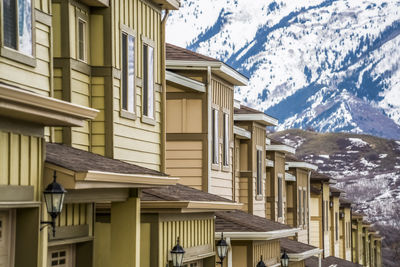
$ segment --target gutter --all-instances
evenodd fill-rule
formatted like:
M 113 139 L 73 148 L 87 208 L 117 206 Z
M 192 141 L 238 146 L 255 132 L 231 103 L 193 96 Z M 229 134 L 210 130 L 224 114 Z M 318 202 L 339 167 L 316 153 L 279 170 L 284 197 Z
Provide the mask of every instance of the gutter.
M 287 253 L 289 257 L 290 261 L 301 261 L 316 255 L 318 255 L 324 250 L 317 248 L 310 250 L 300 253 Z
M 230 238 L 230 240 L 272 240 L 287 237 L 291 237 L 296 235 L 301 229 L 299 228 L 292 228 L 290 229 L 280 230 L 264 232 L 223 232 L 224 236 Z M 221 238 L 221 232 L 217 232 L 216 231 L 215 236 L 216 240 Z

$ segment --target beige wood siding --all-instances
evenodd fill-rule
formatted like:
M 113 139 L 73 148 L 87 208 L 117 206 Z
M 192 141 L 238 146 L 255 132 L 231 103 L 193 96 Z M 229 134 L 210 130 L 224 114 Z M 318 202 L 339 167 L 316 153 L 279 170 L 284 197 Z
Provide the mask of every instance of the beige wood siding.
M 270 204 L 270 210 L 271 214 L 270 218 L 275 221 L 280 221 L 278 222 L 286 223 L 286 217 L 288 209 L 287 208 L 287 195 L 285 183 L 285 155 L 280 152 L 267 152 L 266 155 L 267 158 L 274 161 L 274 168 L 266 168 L 269 172 L 271 177 L 266 192 L 267 196 L 266 207 L 267 211 Z M 278 216 L 278 176 L 282 177 L 283 186 L 282 187 L 282 206 L 283 210 L 281 219 Z M 292 213 L 293 220 L 296 221 L 296 214 L 293 214 L 294 213 L 292 209 L 289 209 Z M 298 195 L 293 191 L 293 199 Z
M 289 263 L 289 267 L 304 267 L 305 265 L 305 261 L 303 260 L 301 261 L 296 261 L 298 262 L 290 261 Z
M 259 261 L 262 255 L 264 262 L 268 263 L 268 265 L 272 265 L 280 262 L 280 244 L 279 240 L 272 240 L 270 241 L 253 241 L 253 265 L 251 266 L 256 266 L 256 265 Z
M 310 244 L 321 249 L 323 248 L 322 231 L 323 224 L 322 223 L 322 207 L 321 196 L 319 195 L 314 195 L 312 194 L 310 198 Z
M 56 220 L 56 226 L 71 226 L 84 225 L 88 224 L 88 225 L 92 224 L 92 222 L 93 204 L 79 203 L 67 203 L 69 204 L 65 204 L 61 213 Z
M 237 246 L 232 246 L 232 267 L 246 267 L 248 266 L 247 261 L 247 255 L 248 247 L 243 245 L 235 245 Z
M 43 138 L 13 133 L 4 131 L 0 131 L 0 185 L 34 186 L 34 199 L 39 202 L 42 190 L 41 183 L 43 172 L 44 150 L 44 142 Z
M 181 184 L 187 185 L 197 189 L 202 190 L 202 176 L 203 160 L 202 141 L 167 141 L 166 148 L 167 155 L 166 162 L 166 172 L 173 177 L 178 177 L 182 179 L 178 182 Z
M 167 99 L 167 115 L 166 113 L 167 120 L 167 133 L 201 133 L 203 129 L 202 128 L 202 99 L 190 99 L 184 98 L 182 99 Z
M 182 215 L 180 219 L 163 220 L 159 222 L 159 244 L 158 242 L 159 256 L 158 267 L 164 267 L 167 263 L 169 251 L 176 245 L 176 237 L 180 237 L 181 246 L 187 250 L 196 247 L 209 247 L 213 252 L 214 248 L 214 235 L 215 231 L 213 218 L 185 218 Z
M 37 21 L 36 21 L 33 33 L 35 36 L 36 41 L 34 45 L 34 49 L 36 53 L 36 66 L 32 67 L 0 56 L 0 81 L 17 86 L 18 87 L 30 90 L 41 95 L 51 96 L 52 92 L 52 73 L 50 61 L 51 61 L 51 38 L 50 27 Z
M 105 86 L 105 77 L 91 77 L 91 96 L 92 108 L 99 110 L 99 113 L 94 120 L 91 121 L 91 152 L 105 156 L 105 124 L 106 126 L 105 119 L 105 98 L 104 94 Z

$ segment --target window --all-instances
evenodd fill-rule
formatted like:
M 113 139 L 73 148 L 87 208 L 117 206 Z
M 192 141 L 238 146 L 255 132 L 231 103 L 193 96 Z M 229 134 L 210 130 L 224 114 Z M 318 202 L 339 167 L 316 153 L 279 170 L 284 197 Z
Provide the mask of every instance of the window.
M 298 219 L 299 225 L 303 224 L 302 223 L 302 190 L 300 189 L 298 189 L 298 200 L 299 198 L 298 207 L 298 216 L 299 214 Z
M 127 33 L 123 32 L 122 35 L 122 64 L 121 68 L 122 88 L 122 109 L 126 110 L 133 113 L 135 112 L 135 86 L 134 82 L 135 76 L 135 53 L 134 49 L 135 37 Z
M 80 19 L 78 19 L 78 39 L 78 59 L 82 61 L 86 61 L 86 23 L 84 20 Z
M 308 216 L 307 215 L 307 192 L 304 188 L 303 191 L 303 225 L 306 225 Z
M 229 115 L 226 113 L 224 113 L 224 132 L 223 147 L 224 145 L 223 164 L 224 166 L 228 166 L 229 164 Z
M 3 42 L 4 46 L 18 51 L 22 53 L 27 55 L 32 56 L 33 52 L 32 17 L 32 0 L 3 0 L 3 34 L 4 40 Z
M 262 195 L 262 150 L 258 150 L 257 148 L 257 174 L 256 187 L 257 195 Z
M 154 51 L 153 47 L 146 44 L 143 47 L 143 115 L 149 118 L 154 118 Z
M 338 216 L 338 212 L 335 212 L 335 239 L 337 242 L 338 238 L 338 231 L 339 227 L 338 218 L 339 220 Z
M 282 217 L 283 215 L 283 200 L 282 183 L 283 179 L 282 175 L 279 175 L 278 173 L 278 217 Z
M 51 266 L 66 266 L 66 251 L 64 250 L 59 250 L 61 251 L 53 252 L 51 254 Z
M 324 201 L 323 209 L 324 213 L 324 229 L 325 231 L 329 231 L 328 226 L 329 226 L 328 219 L 329 205 L 328 201 Z
M 61 246 L 49 248 L 47 264 L 48 267 L 56 266 L 59 267 L 70 267 L 74 266 L 73 262 L 75 262 L 75 255 L 74 257 L 75 246 L 73 245 L 69 245 L 67 246 Z
M 218 164 L 219 162 L 218 157 L 219 151 L 219 145 L 218 138 L 219 140 L 218 131 L 218 110 L 214 109 L 212 111 L 212 143 L 213 147 L 212 152 L 212 159 L 213 159 L 212 163 L 214 164 Z

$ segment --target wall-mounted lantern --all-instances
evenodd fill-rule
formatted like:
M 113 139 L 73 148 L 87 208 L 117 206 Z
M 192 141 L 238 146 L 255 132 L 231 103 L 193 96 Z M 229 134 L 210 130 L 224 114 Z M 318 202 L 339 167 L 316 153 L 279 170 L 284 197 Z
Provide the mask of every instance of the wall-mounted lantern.
M 43 193 L 44 199 L 46 203 L 47 211 L 50 216 L 52 220 L 50 221 L 42 221 L 41 224 L 50 225 L 52 226 L 53 236 L 54 238 L 55 234 L 55 220 L 57 217 L 61 212 L 63 207 L 64 197 L 66 192 L 67 192 L 60 184 L 56 182 L 56 171 L 54 171 L 53 180 L 53 182 L 49 184 L 46 188 Z M 43 230 L 44 226 L 40 229 Z
M 256 267 L 266 267 L 265 263 L 263 261 L 263 257 L 261 254 L 260 260 L 257 264 Z
M 344 212 L 340 212 L 339 216 L 340 214 L 340 219 L 343 219 L 345 217 L 345 213 Z
M 223 261 L 226 256 L 228 249 L 228 245 L 225 240 L 222 232 L 221 239 L 217 242 L 216 246 L 217 250 L 217 254 L 220 260 L 220 261 L 216 263 L 220 264 L 222 267 L 223 265 Z
M 175 267 L 179 267 L 183 266 L 183 258 L 185 253 L 184 249 L 180 246 L 179 237 L 177 239 L 177 243 L 170 252 L 172 260 L 173 266 Z
M 284 267 L 288 267 L 289 265 L 289 258 L 287 253 L 285 252 L 287 251 L 284 251 L 281 257 L 281 266 Z
M 330 201 L 330 205 L 329 203 L 331 209 L 332 207 L 333 209 L 333 201 Z

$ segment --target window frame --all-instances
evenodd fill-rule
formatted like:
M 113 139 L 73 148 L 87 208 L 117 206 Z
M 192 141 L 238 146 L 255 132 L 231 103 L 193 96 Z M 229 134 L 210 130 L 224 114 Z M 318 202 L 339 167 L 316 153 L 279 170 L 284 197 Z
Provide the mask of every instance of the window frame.
M 0 54 L 1 56 L 14 61 L 27 65 L 31 67 L 36 67 L 37 64 L 36 59 L 36 31 L 35 4 L 34 0 L 31 0 L 31 14 L 32 36 L 32 55 L 25 54 L 18 49 L 19 45 L 19 36 L 18 32 L 19 26 L 18 4 L 18 0 L 16 0 L 16 29 L 17 33 L 16 38 L 17 49 L 15 49 L 5 46 L 4 35 L 3 23 L 4 0 L 0 0 L 0 12 L 1 16 L 0 23 Z
M 229 123 L 230 117 L 228 112 L 224 111 L 223 114 L 223 162 L 222 162 L 224 167 L 228 167 L 229 165 L 229 145 L 230 139 L 229 141 L 230 133 L 229 128 L 230 124 Z
M 120 79 L 121 83 L 120 94 L 120 116 L 127 119 L 136 120 L 137 116 L 136 111 L 137 102 L 136 83 L 136 72 L 137 74 L 136 65 L 137 58 L 136 49 L 137 40 L 136 37 L 136 31 L 129 27 L 121 23 L 120 28 L 120 68 L 121 72 Z M 123 34 L 127 35 L 127 49 L 129 45 L 129 36 L 133 37 L 134 41 L 133 57 L 134 57 L 134 66 L 133 82 L 131 90 L 132 90 L 131 94 L 133 99 L 132 110 L 129 110 L 129 97 L 130 93 L 129 89 L 130 87 L 128 73 L 127 76 L 127 100 L 126 98 L 127 104 L 127 109 L 124 109 L 124 100 L 123 95 L 124 95 L 123 68 Z M 128 52 L 126 56 L 128 58 Z
M 283 174 L 279 173 L 278 176 L 278 213 L 278 218 L 282 218 L 283 216 Z
M 335 212 L 335 241 L 338 241 L 339 239 L 339 213 L 337 212 Z
M 217 107 L 213 107 L 212 110 L 212 122 L 211 120 L 212 126 L 212 164 L 215 165 L 219 165 L 219 108 Z
M 263 150 L 259 148 L 256 148 L 256 196 L 262 196 L 263 194 L 262 177 L 262 155 Z
M 88 64 L 89 62 L 89 19 L 88 15 L 78 11 L 76 11 L 76 21 L 75 30 L 76 56 L 76 60 Z M 84 59 L 80 59 L 80 55 L 79 34 L 79 23 L 81 20 L 84 24 L 84 32 L 83 36 L 84 40 L 84 49 L 83 51 L 84 55 Z
M 297 190 L 298 198 L 298 225 L 302 225 L 303 218 L 302 215 L 303 217 L 302 202 L 302 196 L 303 198 L 302 192 L 302 188 L 300 187 L 299 186 Z
M 307 195 L 307 191 L 304 187 L 303 189 L 303 193 L 302 191 L 303 197 L 303 216 L 302 214 L 303 218 L 303 226 L 305 226 L 306 225 L 308 220 L 307 219 L 308 215 L 307 217 L 307 211 L 308 211 L 307 207 L 308 199 Z
M 141 57 L 142 70 L 142 117 L 141 115 L 142 122 L 153 125 L 155 125 L 156 121 L 156 103 L 155 99 L 156 87 L 156 56 L 157 52 L 156 51 L 155 42 L 152 40 L 143 35 L 141 36 L 142 44 L 141 48 L 142 50 L 142 59 Z M 145 80 L 145 56 L 144 51 L 145 51 L 144 46 L 151 47 L 153 50 L 153 91 L 152 89 L 153 97 L 152 105 L 153 109 L 153 115 L 152 117 L 148 115 L 148 112 L 145 116 L 144 111 L 144 106 L 145 100 L 144 98 L 145 84 L 147 84 Z M 150 103 L 147 98 L 147 105 Z M 149 59 L 147 58 L 146 58 L 147 61 Z

